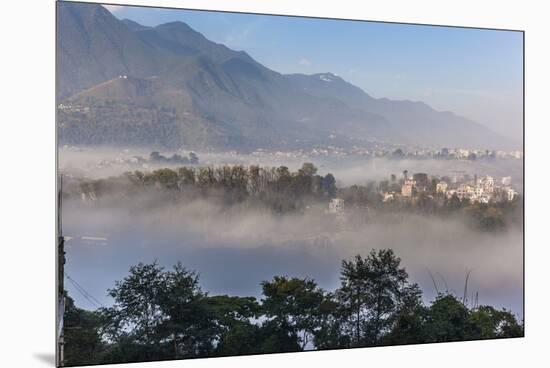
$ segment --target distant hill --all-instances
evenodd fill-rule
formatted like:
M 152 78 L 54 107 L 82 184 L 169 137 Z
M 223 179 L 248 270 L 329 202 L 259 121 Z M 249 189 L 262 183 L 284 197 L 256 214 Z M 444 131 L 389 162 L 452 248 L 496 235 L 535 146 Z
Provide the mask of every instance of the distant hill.
M 485 126 L 450 112 L 439 112 L 422 102 L 406 101 L 398 101 L 385 98 L 375 99 L 361 89 L 330 73 L 309 75 L 295 74 L 287 76 L 306 92 L 315 96 L 326 98 L 336 98 L 346 102 L 349 106 L 382 116 L 399 134 L 395 137 L 404 137 L 403 141 L 423 145 L 430 145 L 486 148 L 505 147 L 514 147 L 513 143 L 508 139 L 497 134 Z
M 58 89 L 59 97 L 63 98 L 119 75 L 125 74 L 145 77 L 158 72 L 163 64 L 160 56 L 144 43 L 124 24 L 103 7 L 95 4 L 84 4 L 57 2 L 58 36 L 57 45 L 58 51 Z
M 214 149 L 295 148 L 329 144 L 350 145 L 370 141 L 427 145 L 490 148 L 508 146 L 509 142 L 483 126 L 447 112 L 438 112 L 423 103 L 373 98 L 359 88 L 330 73 L 310 75 L 284 75 L 263 66 L 245 52 L 232 50 L 221 44 L 214 43 L 183 22 L 172 22 L 149 28 L 130 20 L 119 20 L 100 5 L 58 2 L 58 96 L 64 107 L 59 112 L 59 142 L 71 144 L 98 144 L 155 145 L 175 148 L 184 146 L 195 149 Z

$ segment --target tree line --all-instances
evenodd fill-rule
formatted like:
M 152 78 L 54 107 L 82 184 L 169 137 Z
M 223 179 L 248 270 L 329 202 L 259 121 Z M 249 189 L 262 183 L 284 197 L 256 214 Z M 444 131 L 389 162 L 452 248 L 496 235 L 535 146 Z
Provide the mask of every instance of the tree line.
M 245 202 L 253 206 L 264 206 L 277 213 L 284 213 L 304 210 L 308 204 L 321 201 L 325 202 L 337 194 L 336 180 L 333 175 L 329 173 L 323 176 L 317 174 L 317 168 L 311 163 L 304 163 L 300 169 L 292 172 L 287 166 L 271 167 L 262 167 L 255 165 L 247 167 L 240 165 L 231 166 L 227 165 L 215 167 L 209 166 L 200 167 L 184 166 L 176 169 L 164 168 L 148 172 L 139 171 L 128 172 L 118 177 L 114 177 L 81 181 L 77 190 L 73 190 L 79 197 L 81 193 L 94 193 L 95 197 L 112 194 L 131 194 L 136 192 L 136 188 L 153 188 L 184 197 L 198 198 L 207 198 L 211 200 L 218 200 L 225 205 L 229 206 Z M 71 192 L 71 188 L 66 188 L 66 192 Z
M 436 191 L 437 179 L 428 180 L 428 175 L 420 173 L 414 174 L 415 180 L 424 183 L 425 190 L 416 194 L 414 200 L 384 201 L 383 192 L 399 192 L 403 181 L 392 174 L 390 180 L 370 181 L 363 185 L 354 185 L 347 187 L 336 187 L 336 178 L 330 172 L 323 176 L 317 173 L 317 168 L 311 163 L 304 163 L 300 169 L 292 172 L 287 166 L 269 167 L 233 165 L 196 167 L 192 166 L 184 166 L 176 169 L 164 168 L 148 172 L 141 171 L 127 172 L 121 176 L 92 180 L 83 180 L 72 192 L 79 196 L 83 193 L 94 193 L 94 197 L 112 194 L 122 197 L 141 193 L 139 189 L 154 189 L 172 195 L 173 199 L 203 198 L 217 201 L 227 206 L 238 204 L 245 204 L 249 207 L 263 207 L 279 214 L 294 212 L 302 212 L 307 208 L 317 205 L 323 207 L 332 198 L 338 197 L 345 200 L 346 209 L 368 210 L 371 220 L 376 220 L 377 215 L 387 213 L 410 213 L 441 217 L 455 216 L 477 230 L 494 232 L 505 230 L 511 226 L 522 227 L 523 212 L 522 197 L 518 196 L 512 201 L 489 203 L 472 203 L 467 200 L 460 200 L 456 195 L 448 198 L 443 194 Z
M 65 327 L 65 364 L 69 366 L 90 364 L 131 362 L 268 353 L 436 342 L 515 337 L 523 337 L 523 326 L 510 311 L 496 309 L 490 306 L 475 305 L 450 293 L 441 293 L 428 305 L 423 304 L 421 291 L 417 284 L 410 282 L 400 260 L 391 249 L 373 250 L 365 257 L 359 256 L 342 262 L 340 275 L 341 285 L 334 291 L 322 290 L 313 279 L 278 276 L 261 283 L 261 298 L 220 295 L 210 295 L 201 289 L 198 275 L 178 263 L 170 269 L 163 268 L 157 262 L 132 266 L 127 276 L 117 282 L 107 293 L 114 301 L 112 306 L 90 311 L 76 307 L 73 300 L 66 294 Z

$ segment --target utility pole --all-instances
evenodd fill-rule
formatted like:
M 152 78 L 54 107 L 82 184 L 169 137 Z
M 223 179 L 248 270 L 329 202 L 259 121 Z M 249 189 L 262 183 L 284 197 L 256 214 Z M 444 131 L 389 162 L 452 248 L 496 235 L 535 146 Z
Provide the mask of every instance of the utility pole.
M 64 283 L 64 269 L 65 261 L 64 238 L 62 230 L 62 219 L 61 215 L 62 207 L 62 178 L 60 175 L 59 182 L 59 187 L 57 195 L 57 281 L 57 324 L 56 328 L 57 348 L 57 367 L 64 367 L 64 316 L 65 306 Z

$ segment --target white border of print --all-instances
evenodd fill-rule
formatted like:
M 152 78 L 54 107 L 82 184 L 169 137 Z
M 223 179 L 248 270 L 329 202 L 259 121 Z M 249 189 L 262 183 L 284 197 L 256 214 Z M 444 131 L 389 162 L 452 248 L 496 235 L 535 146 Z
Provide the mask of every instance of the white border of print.
M 130 4 L 237 11 L 433 24 L 520 29 L 526 30 L 526 260 L 526 338 L 518 339 L 358 349 L 310 353 L 299 353 L 147 363 L 139 363 L 139 367 L 172 367 L 209 368 L 236 366 L 245 368 L 258 367 L 322 367 L 362 365 L 377 366 L 445 367 L 488 366 L 511 367 L 528 366 L 531 359 L 543 361 L 549 328 L 547 314 L 548 299 L 547 266 L 550 256 L 547 237 L 544 232 L 548 210 L 548 139 L 549 135 L 548 80 L 549 50 L 547 46 L 548 30 L 543 2 L 448 0 L 327 1 L 289 0 L 131 0 Z M 2 349 L 0 367 L 51 367 L 54 363 L 54 273 L 55 186 L 54 89 L 55 4 L 53 0 L 7 1 L 2 7 L 0 26 L 3 44 L 2 63 L 2 118 L 0 140 L 2 177 L 0 184 L 2 219 L 2 265 L 0 269 L 2 301 L 0 307 Z

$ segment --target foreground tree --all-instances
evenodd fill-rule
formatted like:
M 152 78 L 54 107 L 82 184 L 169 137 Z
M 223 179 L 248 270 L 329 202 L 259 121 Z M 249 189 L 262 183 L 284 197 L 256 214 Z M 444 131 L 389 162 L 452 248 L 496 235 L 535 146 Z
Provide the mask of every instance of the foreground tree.
M 109 322 L 106 328 L 109 339 L 119 342 L 121 347 L 126 346 L 139 346 L 139 349 L 123 349 L 125 354 L 121 352 L 114 353 L 115 358 L 119 353 L 126 356 L 131 361 L 155 359 L 159 351 L 162 338 L 157 328 L 165 321 L 166 317 L 161 307 L 161 301 L 166 282 L 162 267 L 156 263 L 150 264 L 139 264 L 130 268 L 129 273 L 122 281 L 117 281 L 113 289 L 108 290 L 108 295 L 114 299 L 113 307 L 101 310 L 105 320 Z
M 413 296 L 419 293 L 416 285 L 410 286 L 407 280 L 408 276 L 404 268 L 400 268 L 400 258 L 396 257 L 391 249 L 377 251 L 373 250 L 365 259 L 358 254 L 353 261 L 343 261 L 341 275 L 342 285 L 336 293 L 341 307 L 341 317 L 345 320 L 346 332 L 350 334 L 352 346 L 377 345 L 382 334 L 387 332 L 403 304 L 412 292 Z
M 365 258 L 359 255 L 352 260 L 342 262 L 340 288 L 333 293 L 324 292 L 314 280 L 279 276 L 261 283 L 263 298 L 260 305 L 254 297 L 241 297 L 222 295 L 210 296 L 200 289 L 198 276 L 178 263 L 168 271 L 157 264 L 139 264 L 130 268 L 129 274 L 108 291 L 114 300 L 114 306 L 91 312 L 77 308 L 71 298 L 67 297 L 65 317 L 66 365 L 131 362 L 198 357 L 299 351 L 310 349 L 326 349 L 365 346 L 454 341 L 523 336 L 523 326 L 511 312 L 487 306 L 482 306 L 471 309 L 453 294 L 439 294 L 430 305 L 423 305 L 418 285 L 409 283 L 407 273 L 391 249 L 370 252 Z
M 396 312 L 392 321 L 390 329 L 381 339 L 382 345 L 391 345 L 417 343 L 421 343 L 426 341 L 426 335 L 425 326 L 428 315 L 428 310 L 423 304 L 421 298 L 422 293 L 416 284 L 408 286 L 402 298 L 400 307 L 398 312 Z
M 186 269 L 178 262 L 169 272 L 155 263 L 149 264 L 140 264 L 130 268 L 129 276 L 116 283 L 109 293 L 115 300 L 113 307 L 101 310 L 104 322 L 104 334 L 107 340 L 115 342 L 113 348 L 105 355 L 104 362 L 136 361 L 166 359 L 175 359 L 202 356 L 211 356 L 217 354 L 226 334 L 234 328 L 244 328 L 250 325 L 250 319 L 258 315 L 259 307 L 254 297 L 231 297 L 222 295 L 210 297 L 200 289 L 197 274 Z
M 89 311 L 76 307 L 72 298 L 66 292 L 65 297 L 64 331 L 65 345 L 65 365 L 69 366 L 80 365 L 87 365 L 95 363 L 98 355 L 104 347 L 100 332 L 101 322 L 100 316 L 97 312 Z
M 162 323 L 157 326 L 158 334 L 170 342 L 169 350 L 172 350 L 173 358 L 188 357 L 211 354 L 213 350 L 211 338 L 215 331 L 215 327 L 205 301 L 207 295 L 201 291 L 196 274 L 185 269 L 181 263 L 177 263 L 171 271 L 163 272 L 161 279 L 162 289 L 159 294 L 159 308 L 163 317 Z
M 516 317 L 510 312 L 506 310 L 497 310 L 490 306 L 481 306 L 470 312 L 469 316 L 470 332 L 470 338 L 475 339 L 500 338 L 522 337 L 524 333 L 523 324 L 517 321 Z
M 426 342 L 441 342 L 465 340 L 469 337 L 468 308 L 458 298 L 450 294 L 445 295 L 441 294 L 436 299 L 429 308 L 425 329 L 426 337 Z
M 271 322 L 282 329 L 288 331 L 289 335 L 296 335 L 301 349 L 304 350 L 312 342 L 314 337 L 321 327 L 321 323 L 324 317 L 326 309 L 325 304 L 329 302 L 326 298 L 323 290 L 319 288 L 313 280 L 309 279 L 290 278 L 283 276 L 275 276 L 272 281 L 265 281 L 261 283 L 264 297 L 262 306 L 265 316 L 271 319 Z

